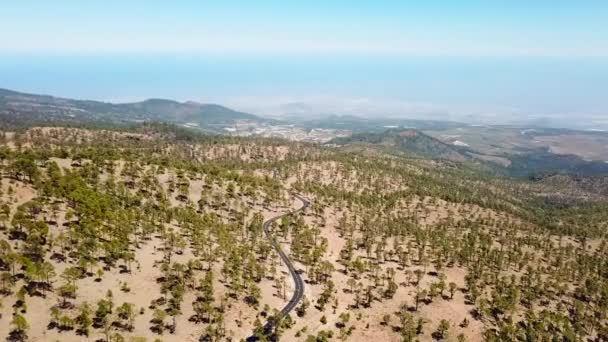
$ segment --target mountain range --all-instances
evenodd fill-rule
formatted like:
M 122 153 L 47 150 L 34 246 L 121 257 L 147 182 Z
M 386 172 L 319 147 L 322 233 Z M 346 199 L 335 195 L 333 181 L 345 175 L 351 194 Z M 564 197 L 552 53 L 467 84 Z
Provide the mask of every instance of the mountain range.
M 94 122 L 125 123 L 147 121 L 160 121 L 196 127 L 208 131 L 221 131 L 226 127 L 233 126 L 237 120 L 254 121 L 260 123 L 274 121 L 251 114 L 238 111 L 216 104 L 203 104 L 195 102 L 180 102 L 164 99 L 150 99 L 139 102 L 117 104 L 106 102 L 86 100 L 77 100 L 45 95 L 28 94 L 0 88 L 0 118 L 3 124 L 9 126 L 18 126 L 26 124 L 47 123 L 87 123 Z
M 259 129 L 270 130 L 270 136 L 278 136 L 290 139 L 299 131 L 312 131 L 316 129 L 337 130 L 353 133 L 348 136 L 335 138 L 328 143 L 350 150 L 379 150 L 413 157 L 461 161 L 472 161 L 488 165 L 510 175 L 524 177 L 555 172 L 582 175 L 608 175 L 608 164 L 599 146 L 592 151 L 590 141 L 606 141 L 605 134 L 597 132 L 531 129 L 508 127 L 478 127 L 455 122 L 402 119 L 365 118 L 329 115 L 324 118 L 313 120 L 302 117 L 282 121 L 260 117 L 256 115 L 234 110 L 217 104 L 204 104 L 190 101 L 185 102 L 163 99 L 151 99 L 129 103 L 112 103 L 99 101 L 70 99 L 45 95 L 29 94 L 0 88 L 0 128 L 26 127 L 35 125 L 132 124 L 143 122 L 162 122 L 195 129 L 208 133 L 216 134 L 233 132 L 237 134 L 260 134 Z M 587 158 L 588 152 L 594 152 L 593 158 Z M 245 121 L 247 125 L 236 125 Z

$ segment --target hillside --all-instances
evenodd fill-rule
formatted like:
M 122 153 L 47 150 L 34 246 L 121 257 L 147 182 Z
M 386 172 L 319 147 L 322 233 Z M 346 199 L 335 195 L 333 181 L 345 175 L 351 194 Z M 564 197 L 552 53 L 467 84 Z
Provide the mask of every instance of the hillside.
M 316 341 L 339 340 L 426 341 L 607 340 L 608 248 L 608 199 L 605 191 L 590 192 L 606 179 L 568 179 L 557 177 L 531 181 L 484 175 L 453 161 L 405 158 L 393 153 L 360 154 L 309 144 L 259 138 L 204 136 L 169 125 L 147 124 L 119 131 L 53 127 L 0 132 L 0 336 L 13 341 L 193 341 L 253 340 Z M 412 137 L 412 131 L 379 141 Z M 266 322 L 276 323 L 274 333 L 264 330 Z M 287 316 L 278 315 L 283 308 L 289 308 Z
M 492 172 L 520 178 L 536 177 L 551 173 L 570 174 L 585 176 L 597 176 L 608 175 L 608 163 L 603 161 L 588 161 L 576 155 L 552 153 L 545 148 L 527 149 L 516 152 L 503 152 L 499 156 L 492 154 L 485 154 L 468 146 L 459 146 L 445 142 L 414 129 L 392 129 L 379 133 L 360 133 L 347 137 L 342 137 L 331 140 L 328 144 L 339 146 L 346 150 L 353 151 L 369 150 L 413 157 L 448 160 L 460 162 L 468 160 L 475 160 L 476 167 Z
M 461 153 L 459 149 L 414 129 L 397 130 L 393 129 L 378 133 L 362 133 L 354 134 L 349 137 L 342 137 L 332 140 L 327 144 L 343 145 L 348 145 L 379 148 L 385 151 L 392 151 L 399 152 L 415 156 L 437 159 L 444 159 L 456 161 L 462 161 L 469 158 L 466 154 Z
M 576 194 L 578 198 L 583 199 L 601 201 L 608 197 L 608 176 L 589 176 L 573 174 L 549 174 L 545 175 L 537 175 L 532 181 L 551 187 L 554 189 L 567 190 L 568 193 L 572 194 Z
M 96 101 L 69 99 L 43 95 L 26 94 L 0 88 L 0 116 L 3 126 L 19 126 L 48 123 L 95 123 L 99 122 L 114 123 L 130 123 L 144 121 L 160 121 L 178 124 L 182 124 L 208 131 L 221 132 L 224 127 L 230 127 L 240 120 L 262 123 L 271 121 L 251 114 L 240 112 L 215 104 L 202 104 L 194 102 L 180 102 L 162 99 L 151 99 L 140 102 L 118 104 Z

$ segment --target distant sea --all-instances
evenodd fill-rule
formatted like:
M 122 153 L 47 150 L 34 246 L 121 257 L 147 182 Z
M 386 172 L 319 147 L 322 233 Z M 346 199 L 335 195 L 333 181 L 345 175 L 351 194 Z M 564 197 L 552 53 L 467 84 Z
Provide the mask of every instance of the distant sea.
M 274 56 L 168 55 L 164 54 L 142 55 L 68 55 L 2 54 L 0 58 L 0 87 L 26 92 L 48 94 L 65 97 L 123 102 L 155 97 L 221 103 L 240 96 L 259 97 L 262 102 L 265 97 L 287 96 L 291 98 L 317 96 L 363 98 L 373 102 L 388 99 L 421 103 L 488 108 L 509 108 L 516 112 L 563 115 L 570 113 L 608 115 L 606 92 L 608 88 L 608 60 L 599 58 L 548 58 L 446 57 L 323 56 L 304 56 L 296 55 Z

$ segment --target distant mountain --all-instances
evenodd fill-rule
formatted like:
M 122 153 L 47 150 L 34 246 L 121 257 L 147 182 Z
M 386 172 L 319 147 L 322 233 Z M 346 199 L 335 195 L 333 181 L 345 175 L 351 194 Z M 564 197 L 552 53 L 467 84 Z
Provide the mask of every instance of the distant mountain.
M 362 145 L 366 147 L 380 148 L 386 150 L 391 150 L 422 157 L 437 159 L 444 159 L 456 161 L 462 161 L 471 158 L 458 148 L 440 141 L 415 129 L 391 129 L 380 133 L 362 133 L 354 134 L 349 137 L 342 137 L 333 139 L 329 144 L 344 145 L 352 145 L 350 146 Z
M 252 114 L 237 111 L 215 104 L 202 104 L 195 102 L 180 102 L 163 99 L 149 99 L 141 102 L 117 104 L 97 101 L 68 99 L 44 95 L 27 94 L 5 89 L 0 89 L 0 118 L 3 124 L 18 126 L 26 124 L 49 123 L 76 123 L 103 122 L 124 123 L 146 121 L 160 121 L 197 127 L 204 130 L 220 131 L 225 127 L 233 126 L 237 120 L 243 120 L 259 122 L 271 122 L 272 120 L 265 119 Z
M 316 128 L 337 129 L 350 130 L 355 133 L 364 133 L 368 132 L 381 133 L 390 128 L 403 129 L 434 130 L 442 130 L 468 126 L 466 124 L 455 122 L 446 121 L 428 120 L 409 119 L 403 118 L 363 117 L 348 115 L 327 115 L 314 119 L 310 119 L 310 116 L 289 117 L 302 126 L 310 128 Z

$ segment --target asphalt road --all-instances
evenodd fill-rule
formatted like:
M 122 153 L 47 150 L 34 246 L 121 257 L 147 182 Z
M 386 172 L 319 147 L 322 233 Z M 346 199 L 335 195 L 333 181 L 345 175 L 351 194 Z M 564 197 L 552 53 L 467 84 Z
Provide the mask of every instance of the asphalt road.
M 267 336 L 271 337 L 274 331 L 275 323 L 281 320 L 294 309 L 302 298 L 304 293 L 304 283 L 301 277 L 295 268 L 292 262 L 286 253 L 282 249 L 279 243 L 274 238 L 270 229 L 271 224 L 285 216 L 292 215 L 297 213 L 307 208 L 311 204 L 308 200 L 299 195 L 294 195 L 304 204 L 299 208 L 271 218 L 267 220 L 263 223 L 263 230 L 282 260 L 288 268 L 295 285 L 294 293 L 289 301 L 276 316 L 272 317 L 264 326 L 264 331 Z M 250 340 L 255 340 L 255 337 L 247 339 Z

